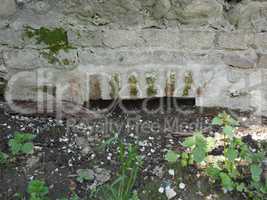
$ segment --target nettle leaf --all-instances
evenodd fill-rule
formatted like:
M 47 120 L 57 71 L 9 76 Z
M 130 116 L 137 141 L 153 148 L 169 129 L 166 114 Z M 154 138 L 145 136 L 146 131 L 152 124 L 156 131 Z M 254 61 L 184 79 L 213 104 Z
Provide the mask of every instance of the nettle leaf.
M 229 137 L 230 138 L 232 138 L 234 135 L 234 128 L 232 126 L 226 125 L 225 127 L 224 125 L 223 132 L 223 133 Z
M 194 161 L 196 161 L 198 163 L 202 162 L 205 159 L 207 151 L 207 142 L 204 136 L 200 133 L 199 132 L 196 136 L 195 134 L 195 147 L 192 152 Z
M 267 194 L 267 180 L 266 183 L 262 186 L 260 190 L 263 194 Z
M 195 138 L 195 145 L 201 148 L 206 149 L 207 149 L 207 142 L 204 136 L 200 133 L 196 135 Z
M 238 126 L 239 124 L 240 123 L 231 117 L 229 117 L 228 122 L 230 125 L 234 126 Z
M 209 176 L 215 179 L 219 178 L 220 176 L 220 172 L 222 171 L 218 168 L 213 166 L 209 166 L 207 169 L 207 171 L 206 171 L 208 175 Z
M 184 142 L 181 144 L 185 147 L 190 148 L 194 146 L 195 144 L 195 136 L 190 137 L 186 138 Z
M 11 149 L 12 154 L 14 155 L 18 154 L 21 149 L 21 145 L 22 146 L 19 142 L 18 144 L 14 139 L 11 139 L 8 144 L 9 144 L 9 145 Z
M 254 164 L 250 166 L 250 171 L 252 176 L 252 180 L 256 182 L 259 182 L 260 180 L 260 179 L 262 172 L 262 168 L 258 165 Z
M 238 151 L 232 148 L 228 149 L 226 152 L 226 156 L 229 160 L 233 162 L 238 156 Z
M 247 189 L 244 183 L 240 183 L 242 184 L 238 184 L 236 187 L 237 191 L 242 192 L 246 191 Z
M 5 164 L 7 162 L 8 156 L 8 155 L 0 151 L 0 165 L 3 164 Z
M 171 150 L 169 150 L 165 156 L 165 160 L 169 162 L 170 163 L 175 163 L 179 157 L 179 154 L 178 153 Z
M 204 162 L 204 160 L 206 156 L 206 151 L 202 148 L 200 148 L 196 147 L 195 149 L 194 147 L 193 153 L 192 151 L 194 161 L 198 162 L 196 163 L 201 163 L 203 160 Z
M 223 123 L 223 121 L 220 117 L 216 116 L 218 117 L 213 118 L 212 123 L 212 125 L 220 125 L 220 127 Z
M 232 191 L 234 188 L 234 183 L 230 177 L 225 173 L 221 172 L 220 175 L 221 181 L 223 188 L 229 191 Z
M 30 143 L 26 143 L 22 145 L 21 149 L 22 153 L 29 154 L 33 153 L 33 144 L 29 142 Z
M 28 193 L 32 195 L 33 194 L 37 195 L 39 197 L 43 197 L 48 194 L 48 188 L 43 181 L 38 180 L 34 180 L 32 181 L 31 181 L 27 189 Z

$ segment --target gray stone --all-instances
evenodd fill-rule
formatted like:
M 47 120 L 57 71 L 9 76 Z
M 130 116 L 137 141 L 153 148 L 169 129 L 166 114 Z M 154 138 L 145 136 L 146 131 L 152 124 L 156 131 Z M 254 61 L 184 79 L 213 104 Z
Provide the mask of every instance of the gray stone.
M 15 0 L 0 0 L 0 17 L 2 16 L 4 17 L 12 15 L 16 12 L 16 5 Z
M 33 5 L 32 9 L 38 14 L 43 14 L 48 12 L 51 8 L 50 4 L 48 2 L 44 1 L 38 1 Z
M 4 52 L 4 56 L 3 56 L 7 67 L 11 69 L 19 69 L 23 70 L 34 69 L 42 67 L 46 67 L 48 66 L 48 62 L 40 56 L 40 52 L 39 51 L 30 49 L 16 50 L 9 49 L 9 50 Z
M 195 0 L 190 3 L 184 7 L 178 7 L 176 11 L 177 11 L 177 14 L 178 18 L 182 23 L 187 24 L 203 25 L 207 24 L 211 24 L 218 20 L 222 20 L 221 19 L 223 15 L 223 5 L 218 2 L 219 1 L 213 0 Z
M 37 168 L 41 158 L 41 155 L 36 155 L 38 156 L 32 156 L 29 158 L 28 158 L 26 162 L 27 168 L 31 169 L 36 168 Z
M 82 155 L 85 156 L 92 152 L 92 150 L 87 139 L 83 137 L 77 137 L 76 139 L 76 143 L 79 147 L 81 150 Z
M 254 34 L 252 33 L 235 32 L 231 33 L 226 33 L 224 32 L 219 34 L 218 42 L 218 46 L 221 48 L 225 49 L 240 50 L 244 50 L 249 48 L 252 43 L 253 45 L 254 41 Z
M 152 29 L 148 29 L 140 32 L 140 37 L 144 39 L 142 45 L 144 45 L 150 48 L 154 48 L 171 49 L 177 49 L 181 47 L 181 41 L 180 32 L 176 30 L 164 30 Z
M 257 33 L 255 36 L 255 43 L 256 47 L 263 49 L 267 49 L 267 33 Z
M 170 9 L 171 7 L 171 5 L 170 0 L 157 0 L 157 1 L 153 9 L 153 14 L 154 18 L 159 19 L 165 16 L 166 16 L 166 15 Z
M 267 68 L 267 54 L 262 54 L 259 56 L 259 60 L 258 67 L 265 68 Z
M 226 52 L 224 55 L 223 59 L 224 63 L 230 66 L 234 67 L 241 68 L 245 69 L 252 68 L 256 67 L 258 57 L 255 51 L 256 50 L 250 49 L 249 50 L 241 51 Z
M 231 23 L 241 29 L 255 29 L 259 31 L 267 29 L 265 28 L 266 22 L 267 17 L 266 19 L 267 2 L 249 1 L 243 1 L 240 3 L 232 9 L 229 16 Z
M 206 49 L 210 49 L 214 47 L 215 33 L 211 31 L 184 31 L 182 32 L 180 37 L 182 48 L 187 49 L 192 49 L 194 50 L 199 49 L 197 50 Z
M 130 47 L 135 47 L 140 46 L 144 43 L 142 39 L 139 36 L 138 32 L 134 31 L 122 30 L 108 30 L 110 31 L 105 31 L 104 34 L 103 42 L 107 47 L 111 48 Z
M 75 68 L 78 62 L 77 51 L 76 49 L 67 51 L 69 52 L 61 51 L 60 51 L 58 55 L 56 55 L 57 62 L 53 63 L 50 63 L 50 60 L 45 56 L 44 51 L 40 50 L 30 49 L 9 49 L 5 51 L 3 57 L 6 65 L 8 69 L 24 70 L 28 70 L 40 68 L 45 68 L 49 67 L 53 68 L 69 70 Z M 69 63 L 61 63 L 65 61 L 64 60 Z

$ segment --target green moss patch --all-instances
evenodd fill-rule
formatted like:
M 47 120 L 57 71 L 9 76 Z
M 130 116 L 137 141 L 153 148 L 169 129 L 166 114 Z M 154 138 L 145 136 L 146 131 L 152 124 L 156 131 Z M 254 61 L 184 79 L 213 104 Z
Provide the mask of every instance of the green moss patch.
M 56 57 L 60 50 L 62 50 L 66 51 L 73 48 L 70 44 L 69 44 L 67 31 L 62 28 L 54 28 L 50 29 L 45 27 L 42 27 L 38 29 L 33 28 L 29 26 L 25 27 L 24 35 L 28 38 L 32 39 L 32 38 L 36 40 L 36 44 L 42 44 L 46 45 L 45 49 L 49 51 L 45 51 L 41 54 L 45 56 L 44 57 L 48 59 L 49 63 L 53 63 L 58 62 L 61 64 L 67 65 L 71 63 L 70 62 L 66 62 L 65 58 L 63 63 Z

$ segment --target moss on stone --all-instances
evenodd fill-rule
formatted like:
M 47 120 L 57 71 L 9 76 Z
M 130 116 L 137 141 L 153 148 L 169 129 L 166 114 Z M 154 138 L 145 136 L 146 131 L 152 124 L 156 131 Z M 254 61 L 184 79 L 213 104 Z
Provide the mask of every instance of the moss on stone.
M 33 38 L 36 40 L 36 44 L 42 44 L 46 45 L 46 50 L 49 50 L 41 53 L 45 58 L 47 58 L 49 63 L 54 63 L 58 62 L 58 63 L 66 65 L 66 63 L 60 61 L 57 57 L 58 54 L 60 50 L 62 50 L 66 51 L 73 48 L 70 44 L 69 44 L 67 31 L 62 28 L 55 28 L 51 29 L 44 27 L 37 29 L 27 26 L 25 27 L 24 35 L 29 38 Z M 67 63 L 67 64 L 71 64 L 69 63 Z
M 147 96 L 155 96 L 157 94 L 157 90 L 155 86 L 156 78 L 155 76 L 151 75 L 150 75 L 146 77 L 147 89 Z
M 192 72 L 187 72 L 186 76 L 185 74 L 184 82 L 185 86 L 184 84 L 183 95 L 184 96 L 189 96 L 189 92 L 190 92 L 193 81 L 193 79 Z
M 111 98 L 115 98 L 118 97 L 120 89 L 121 89 L 120 82 L 119 73 L 114 73 L 112 76 L 110 81 L 109 82 L 110 88 L 111 86 L 111 90 L 110 94 Z
M 133 96 L 137 96 L 138 92 L 137 83 L 138 83 L 137 79 L 135 75 L 130 75 L 128 79 L 129 87 L 130 91 L 130 95 Z

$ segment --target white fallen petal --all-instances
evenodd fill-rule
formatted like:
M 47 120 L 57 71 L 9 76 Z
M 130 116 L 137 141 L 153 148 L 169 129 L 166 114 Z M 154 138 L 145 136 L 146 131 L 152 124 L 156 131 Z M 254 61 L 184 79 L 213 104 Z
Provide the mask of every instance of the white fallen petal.
M 184 188 L 185 190 L 186 185 L 184 183 L 180 183 L 179 186 L 179 188 L 183 190 Z
M 160 192 L 158 193 L 163 193 L 164 192 L 164 188 L 162 187 L 160 187 L 158 191 Z
M 173 169 L 169 169 L 171 170 L 168 170 L 169 175 L 174 176 L 175 175 L 175 171 Z
M 165 193 L 168 199 L 170 199 L 174 198 L 177 194 L 172 188 L 166 188 L 166 189 Z

